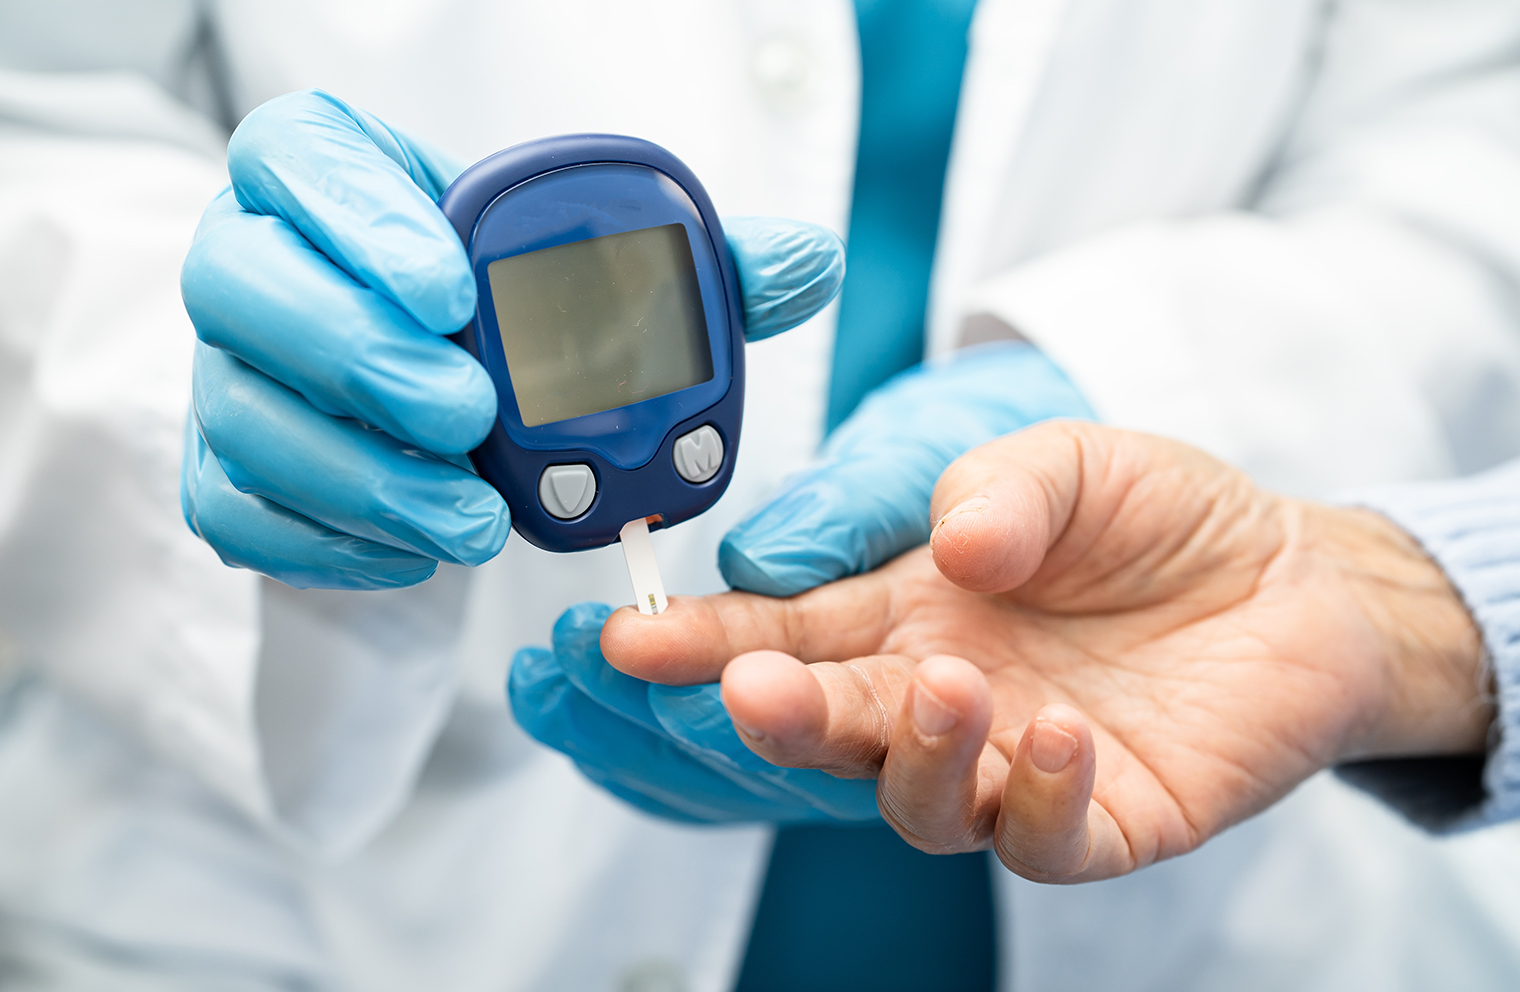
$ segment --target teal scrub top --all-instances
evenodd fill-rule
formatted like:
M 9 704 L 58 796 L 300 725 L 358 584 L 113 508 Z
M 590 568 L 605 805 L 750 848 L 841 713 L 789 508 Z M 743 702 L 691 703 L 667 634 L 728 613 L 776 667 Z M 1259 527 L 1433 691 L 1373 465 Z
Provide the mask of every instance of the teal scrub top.
M 861 123 L 836 344 L 826 427 L 837 426 L 872 388 L 922 360 L 927 300 L 946 170 L 974 0 L 856 0 L 862 67 Z
M 996 936 L 988 855 L 929 856 L 910 847 L 886 826 L 809 825 L 779 830 L 737 987 L 742 992 L 991 992 L 996 983 Z M 923 358 L 926 306 L 945 175 L 974 0 L 856 0 L 862 64 L 861 126 L 827 426 L 836 427 L 870 390 Z

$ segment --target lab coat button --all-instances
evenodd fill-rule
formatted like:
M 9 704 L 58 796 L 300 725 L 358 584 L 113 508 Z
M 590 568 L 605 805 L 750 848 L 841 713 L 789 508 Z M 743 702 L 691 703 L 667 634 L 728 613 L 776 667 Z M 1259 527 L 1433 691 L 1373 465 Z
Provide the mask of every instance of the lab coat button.
M 675 440 L 673 458 L 677 472 L 686 481 L 696 484 L 706 482 L 719 472 L 724 456 L 724 448 L 721 438 L 712 426 L 705 425 Z
M 806 94 L 811 74 L 811 58 L 808 48 L 797 38 L 783 33 L 766 38 L 756 47 L 751 62 L 751 71 L 759 89 L 771 102 L 784 105 L 794 103 Z
M 559 519 L 569 519 L 580 516 L 589 508 L 596 494 L 596 481 L 590 465 L 582 464 L 556 465 L 546 468 L 541 475 L 538 490 L 541 504 L 549 514 Z
M 625 970 L 618 985 L 619 992 L 687 992 L 688 986 L 680 969 L 675 963 L 662 959 L 650 959 L 634 964 Z

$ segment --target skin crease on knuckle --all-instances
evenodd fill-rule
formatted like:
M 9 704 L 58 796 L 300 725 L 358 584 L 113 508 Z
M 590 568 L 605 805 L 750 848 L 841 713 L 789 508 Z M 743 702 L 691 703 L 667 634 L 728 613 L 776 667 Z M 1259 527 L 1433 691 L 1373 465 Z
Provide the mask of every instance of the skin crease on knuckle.
M 902 780 L 900 774 L 883 776 L 878 789 L 878 805 L 884 817 L 905 840 L 917 849 L 933 854 L 955 854 L 992 848 L 998 812 L 998 803 L 1009 768 L 1009 762 L 999 749 L 989 742 L 982 747 L 976 763 L 974 787 L 970 794 L 961 796 L 952 811 L 932 810 L 934 824 L 920 824 L 922 797 L 916 794 L 916 782 Z M 955 746 L 945 734 L 935 738 L 923 736 L 916 728 L 910 731 L 921 753 L 932 761 L 935 752 Z M 937 827 L 929 837 L 931 825 Z
M 885 790 L 878 790 L 878 805 L 883 817 L 904 840 L 915 848 L 928 854 L 941 855 L 965 853 L 988 849 L 993 846 L 993 829 L 987 818 L 967 803 L 959 813 L 957 828 L 947 836 L 928 837 L 915 825 L 915 817 L 894 794 Z
M 1010 871 L 1030 881 L 1045 884 L 1075 884 L 1132 872 L 1141 866 L 1132 857 L 1120 872 L 1093 872 L 1094 853 L 1090 831 L 1084 830 L 1088 845 L 1082 857 L 1073 868 L 1066 870 L 1037 866 L 1021 857 L 1022 852 L 1014 846 L 1015 842 L 1008 832 L 1000 829 L 995 833 L 992 848 L 1001 863 Z
M 1078 881 L 1080 873 L 1088 864 L 1091 858 L 1091 839 L 1089 835 L 1089 847 L 1080 864 L 1073 870 L 1063 871 L 1032 863 L 1032 858 L 1022 848 L 1022 838 L 1008 826 L 1004 817 L 1000 817 L 992 836 L 992 850 L 1002 864 L 1010 871 L 1030 881 L 1048 884 L 1058 884 Z
M 846 662 L 842 667 L 857 683 L 856 692 L 866 701 L 870 715 L 871 733 L 859 742 L 853 761 L 848 763 L 856 766 L 858 777 L 874 777 L 879 774 L 890 742 L 892 721 L 887 705 L 869 671 L 860 665 Z M 899 697 L 910 675 L 904 672 L 897 687 Z
M 872 656 L 841 663 L 819 662 L 807 667 L 822 686 L 829 711 L 828 722 L 817 745 L 818 767 L 840 778 L 873 778 L 879 775 L 889 747 L 897 713 L 912 676 L 913 661 L 905 657 Z

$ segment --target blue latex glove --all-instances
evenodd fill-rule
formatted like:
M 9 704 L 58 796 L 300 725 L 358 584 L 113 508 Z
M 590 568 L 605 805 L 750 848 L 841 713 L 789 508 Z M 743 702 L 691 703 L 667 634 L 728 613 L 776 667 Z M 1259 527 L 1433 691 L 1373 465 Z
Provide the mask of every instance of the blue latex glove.
M 230 564 L 260 571 L 295 586 L 358 589 L 412 585 L 430 576 L 440 561 L 477 565 L 499 552 L 509 532 L 509 513 L 499 494 L 470 470 L 465 454 L 484 440 L 495 418 L 497 397 L 485 370 L 446 337 L 472 320 L 476 299 L 474 279 L 457 235 L 434 203 L 461 168 L 436 152 L 327 94 L 315 91 L 278 98 L 250 113 L 231 138 L 227 158 L 232 185 L 206 210 L 182 272 L 182 293 L 198 335 L 181 492 L 186 522 Z M 762 218 L 734 218 L 724 223 L 742 287 L 747 339 L 765 338 L 807 320 L 832 299 L 843 277 L 843 248 L 837 236 L 813 224 Z
M 779 496 L 727 535 L 719 555 L 730 583 L 774 595 L 789 595 L 833 579 L 868 570 L 929 538 L 929 498 L 942 469 L 967 449 L 1045 418 L 1092 416 L 1077 390 L 1051 362 L 1029 345 L 974 348 L 952 362 L 908 371 L 881 386 L 828 441 L 821 464 L 792 480 Z M 613 670 L 600 656 L 599 635 L 608 607 L 584 603 L 568 611 L 556 625 L 553 650 L 527 648 L 516 655 L 507 692 L 519 723 L 538 740 L 572 757 L 587 776 L 645 811 L 677 819 L 707 822 L 750 821 L 868 820 L 877 818 L 873 782 L 838 780 L 824 773 L 775 767 L 750 751 L 735 734 L 716 685 L 669 687 L 643 682 Z
M 920 366 L 896 376 L 871 393 L 827 441 L 817 464 L 790 480 L 776 496 L 728 533 L 719 548 L 720 571 L 732 587 L 773 596 L 791 596 L 842 577 L 865 572 L 928 540 L 930 502 L 934 486 L 945 468 L 967 450 L 1040 421 L 1055 418 L 1093 419 L 1091 408 L 1065 374 L 1037 349 L 1021 342 L 968 348 L 946 363 Z
M 718 686 L 670 687 L 645 682 L 615 671 L 602 657 L 598 637 L 611 607 L 585 602 L 566 611 L 554 626 L 553 650 L 530 647 L 517 652 L 508 678 L 508 696 L 516 719 L 534 738 L 572 758 L 586 776 L 644 811 L 674 819 L 695 822 L 869 820 L 878 818 L 874 780 L 841 780 L 820 771 L 780 768 L 756 756 L 739 739 L 719 698 Z

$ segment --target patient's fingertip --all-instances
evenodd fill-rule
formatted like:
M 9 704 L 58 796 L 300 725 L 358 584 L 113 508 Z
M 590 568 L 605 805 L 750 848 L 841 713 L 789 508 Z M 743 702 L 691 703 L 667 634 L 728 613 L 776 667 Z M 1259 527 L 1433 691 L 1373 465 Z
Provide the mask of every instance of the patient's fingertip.
M 986 510 L 991 501 L 987 495 L 978 494 L 962 500 L 942 515 L 935 525 L 934 530 L 936 535 L 944 525 L 962 514 L 979 514 Z
M 1027 726 L 1018 757 L 1025 758 L 1037 774 L 1047 777 L 1058 776 L 1067 772 L 1080 773 L 1086 764 L 1090 764 L 1093 756 L 1093 743 L 1090 729 L 1081 712 L 1066 704 L 1057 703 L 1044 706 Z
M 782 748 L 809 745 L 828 722 L 828 705 L 823 689 L 801 661 L 780 651 L 753 651 L 737 656 L 724 667 L 721 682 L 721 698 L 731 717 L 755 741 Z
M 1024 491 L 994 483 L 986 486 L 984 492 L 962 499 L 936 521 L 930 545 L 937 568 L 954 583 L 973 592 L 1001 592 L 1018 587 L 1034 575 L 1043 561 L 1049 530 L 1043 510 L 1033 505 Z
M 651 633 L 644 621 L 648 619 L 631 606 L 622 606 L 611 612 L 601 626 L 600 643 L 603 655 L 609 663 L 625 673 L 639 675 L 635 669 L 643 668 L 650 646 L 658 650 L 658 643 L 651 645 L 647 635 Z
M 666 610 L 658 615 L 644 615 L 631 606 L 623 606 L 612 612 L 601 628 L 601 649 L 608 663 L 625 674 L 649 681 L 672 685 L 684 685 L 715 681 L 726 656 L 726 646 L 721 629 L 700 597 L 672 597 Z
M 964 588 L 981 591 L 983 586 L 995 585 L 999 577 L 998 565 L 1006 550 L 996 528 L 989 527 L 989 515 L 997 512 L 992 500 L 988 495 L 975 495 L 958 503 L 935 521 L 930 539 L 931 549 L 936 565 L 945 576 Z
M 946 655 L 927 658 L 915 668 L 908 703 L 909 711 L 915 726 L 925 737 L 934 737 L 962 727 L 974 735 L 985 736 L 991 717 L 990 689 L 981 670 L 965 659 Z
M 742 703 L 745 696 L 756 691 L 770 689 L 779 682 L 790 682 L 793 675 L 803 673 L 805 667 L 801 661 L 782 652 L 770 650 L 760 650 L 741 654 L 732 659 L 725 668 L 721 679 L 726 705 L 731 694 Z
M 1032 762 L 1037 769 L 1047 774 L 1056 774 L 1066 769 L 1079 748 L 1078 738 L 1053 722 L 1036 718 L 1030 732 L 1030 753 Z
M 953 730 L 960 721 L 961 715 L 938 696 L 922 682 L 915 682 L 912 686 L 910 703 L 913 722 L 919 733 L 926 737 L 936 737 Z
M 972 543 L 977 537 L 982 515 L 986 513 L 992 503 L 987 495 L 978 494 L 962 500 L 934 521 L 930 539 L 937 560 L 943 550 L 947 560 L 956 561 L 966 552 L 973 549 Z
M 1014 872 L 1038 881 L 1062 881 L 1084 870 L 1090 847 L 1088 816 L 1095 775 L 1096 755 L 1092 734 L 1082 713 L 1065 704 L 1051 704 L 1041 709 L 1026 727 L 1011 767 L 997 825 L 995 847 L 1001 860 Z

